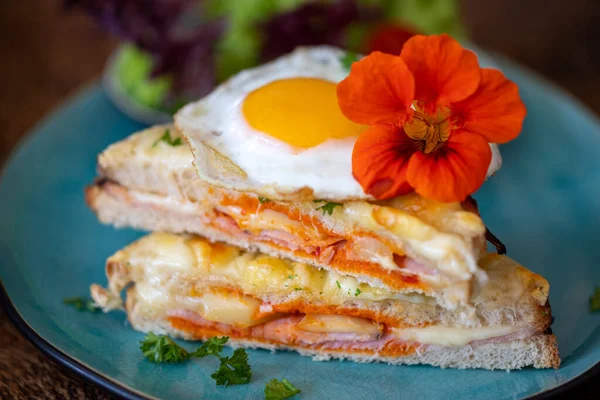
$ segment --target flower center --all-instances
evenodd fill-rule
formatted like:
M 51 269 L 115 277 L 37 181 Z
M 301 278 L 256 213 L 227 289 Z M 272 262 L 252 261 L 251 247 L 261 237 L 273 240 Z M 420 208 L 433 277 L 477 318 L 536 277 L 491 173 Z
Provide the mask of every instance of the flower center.
M 415 105 L 415 112 L 412 120 L 404 124 L 404 129 L 406 133 L 415 143 L 419 150 L 426 154 L 433 152 L 442 147 L 443 143 L 447 141 L 450 135 L 451 125 L 449 120 L 450 110 L 446 107 L 437 109 L 434 114 L 424 112 L 421 108 Z

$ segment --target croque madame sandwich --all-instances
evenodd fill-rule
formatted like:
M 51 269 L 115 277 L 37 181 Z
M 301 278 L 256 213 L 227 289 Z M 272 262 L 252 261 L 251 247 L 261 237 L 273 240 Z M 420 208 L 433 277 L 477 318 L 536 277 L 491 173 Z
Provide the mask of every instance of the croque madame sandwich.
M 505 369 L 526 367 L 558 367 L 559 360 L 551 323 L 547 282 L 504 256 L 486 253 L 486 229 L 469 196 L 500 166 L 499 153 L 492 143 L 503 143 L 518 135 L 525 112 L 515 86 L 499 72 L 479 68 L 476 57 L 447 36 L 416 37 L 407 43 L 400 57 L 374 53 L 353 64 L 350 74 L 341 61 L 344 52 L 330 47 L 304 48 L 257 68 L 239 73 L 200 101 L 187 105 L 175 116 L 175 125 L 151 127 L 107 148 L 98 158 L 99 180 L 87 189 L 86 200 L 102 222 L 164 233 L 150 234 L 107 260 L 108 291 L 94 284 L 91 295 L 106 310 L 121 307 L 120 293 L 128 284 L 126 309 L 133 328 L 199 340 L 225 334 L 238 346 L 294 349 L 319 359 L 338 358 L 395 363 L 425 363 L 447 367 Z

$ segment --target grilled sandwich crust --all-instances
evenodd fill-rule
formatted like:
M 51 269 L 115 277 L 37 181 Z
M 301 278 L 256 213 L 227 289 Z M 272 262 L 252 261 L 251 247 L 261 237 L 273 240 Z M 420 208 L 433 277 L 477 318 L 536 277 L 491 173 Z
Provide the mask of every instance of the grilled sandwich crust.
M 228 344 L 235 348 L 265 349 L 273 351 L 284 350 L 293 350 L 316 361 L 326 361 L 335 359 L 366 363 L 380 362 L 395 365 L 407 365 L 424 364 L 448 368 L 469 369 L 510 370 L 519 369 L 531 366 L 535 368 L 559 368 L 560 360 L 556 339 L 553 334 L 537 334 L 524 339 L 517 339 L 500 342 L 493 342 L 455 347 L 426 346 L 422 347 L 409 344 L 385 347 L 377 351 L 369 350 L 329 349 L 299 345 L 286 344 L 249 337 L 230 335 Z M 142 332 L 152 332 L 190 340 L 205 340 L 214 336 L 222 336 L 223 332 L 194 325 L 180 320 L 164 318 L 150 318 L 137 307 L 137 300 L 135 291 L 131 289 L 128 292 L 126 309 L 129 321 L 133 328 Z
M 199 234 L 247 248 L 256 249 L 358 277 L 362 276 L 372 284 L 398 291 L 435 292 L 449 309 L 468 302 L 473 278 L 485 280 L 484 273 L 477 268 L 477 261 L 485 248 L 485 228 L 478 215 L 466 211 L 457 203 L 450 204 L 436 203 L 415 195 L 411 195 L 376 204 L 360 201 L 345 203 L 328 214 L 319 208 L 325 203 L 306 202 L 302 203 L 278 202 L 260 198 L 254 194 L 210 186 L 199 178 L 192 164 L 192 154 L 186 146 L 173 147 L 156 141 L 169 128 L 173 137 L 181 135 L 171 126 L 157 126 L 141 132 L 111 146 L 98 157 L 98 170 L 103 182 L 87 189 L 87 201 L 103 222 L 149 230 L 166 230 Z M 423 267 L 419 270 L 407 268 L 406 260 L 411 260 Z M 427 274 L 426 270 L 437 270 L 438 274 Z

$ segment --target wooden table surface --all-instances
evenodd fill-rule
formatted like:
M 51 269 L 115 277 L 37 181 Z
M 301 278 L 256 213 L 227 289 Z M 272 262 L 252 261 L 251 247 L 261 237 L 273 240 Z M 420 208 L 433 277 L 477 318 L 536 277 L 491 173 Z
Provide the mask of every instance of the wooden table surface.
M 61 9 L 59 0 L 6 0 L 0 2 L 0 124 L 0 166 L 20 138 L 44 115 L 67 98 L 82 85 L 98 78 L 106 58 L 115 45 L 115 41 L 98 29 L 84 16 L 78 13 L 66 13 Z M 511 57 L 543 74 L 577 96 L 600 114 L 600 1 L 568 0 L 497 0 L 493 1 L 463 0 L 463 16 L 472 39 L 481 46 Z M 56 399 L 106 399 L 110 396 L 50 360 L 24 338 L 9 321 L 5 313 L 0 308 L 0 399 L 29 399 L 33 398 Z M 593 399 L 600 388 L 599 382 L 590 382 L 576 390 L 573 397 Z

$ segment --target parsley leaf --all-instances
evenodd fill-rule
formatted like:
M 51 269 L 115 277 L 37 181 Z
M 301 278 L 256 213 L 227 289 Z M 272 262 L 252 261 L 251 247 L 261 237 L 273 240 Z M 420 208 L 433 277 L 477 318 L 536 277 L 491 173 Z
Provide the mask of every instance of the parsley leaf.
M 266 203 L 272 201 L 268 198 L 259 196 L 258 199 L 260 204 Z
M 220 357 L 220 368 L 210 376 L 216 381 L 217 386 L 226 386 L 249 383 L 252 374 L 250 366 L 248 363 L 248 355 L 244 349 L 240 348 L 236 349 L 231 357 Z
M 297 388 L 290 382 L 284 378 L 280 381 L 276 380 L 278 379 L 273 379 L 266 384 L 264 393 L 265 395 L 265 400 L 280 400 L 289 398 L 301 392 L 301 390 Z
M 88 298 L 82 297 L 76 297 L 72 298 L 67 298 L 63 299 L 63 304 L 70 305 L 79 311 L 86 311 L 94 313 L 99 311 L 100 307 L 95 304 L 93 300 Z
M 294 279 L 299 275 L 295 274 L 292 274 L 294 275 L 290 275 L 289 274 L 288 279 Z
M 327 202 L 327 203 L 317 208 L 317 210 L 322 210 L 323 214 L 327 213 L 328 215 L 332 215 L 333 211 L 335 208 L 336 207 L 344 205 L 342 203 L 332 202 Z
M 190 354 L 183 348 L 174 342 L 173 340 L 166 336 L 162 335 L 157 335 L 151 332 L 149 332 L 143 341 L 140 342 L 140 348 L 147 359 L 153 363 L 174 363 L 188 360 L 190 358 Z
M 213 355 L 220 358 L 220 353 L 222 352 L 224 344 L 228 342 L 229 338 L 225 336 L 220 338 L 218 337 L 213 337 L 208 340 L 199 348 L 191 354 L 194 357 L 202 358 L 208 355 Z
M 160 336 L 150 332 L 143 341 L 140 342 L 140 348 L 147 359 L 154 363 L 168 363 L 185 361 L 193 357 L 201 358 L 212 355 L 219 359 L 220 363 L 219 369 L 210 375 L 219 386 L 228 386 L 249 383 L 252 373 L 251 368 L 248 362 L 248 353 L 243 349 L 236 349 L 231 357 L 224 357 L 220 354 L 223 350 L 224 345 L 228 342 L 229 337 L 214 337 L 209 339 L 199 348 L 196 351 L 189 353 L 167 336 L 161 335 Z
M 215 380 L 217 385 L 222 385 L 226 386 L 240 384 L 248 384 L 252 375 L 250 366 L 248 363 L 248 355 L 244 349 L 236 349 L 231 357 L 226 357 L 220 356 L 224 346 L 230 338 L 225 336 L 223 337 L 214 337 L 206 341 L 201 347 L 191 354 L 191 356 L 201 358 L 211 355 L 217 357 L 220 361 L 220 366 L 218 370 L 214 372 L 211 376 Z
M 341 290 L 341 286 L 339 282 L 339 281 L 336 280 L 336 284 L 339 290 L 340 288 Z
M 590 297 L 589 302 L 590 312 L 595 312 L 600 311 L 600 287 L 595 287 L 594 294 Z
M 349 71 L 351 69 L 351 65 L 355 62 L 360 60 L 360 56 L 356 53 L 352 52 L 345 52 L 345 53 L 340 59 L 340 61 L 342 65 L 345 69 Z
M 174 147 L 178 146 L 183 144 L 181 137 L 176 138 L 174 139 L 171 137 L 170 130 L 166 129 L 163 135 L 153 143 L 152 147 L 155 147 L 158 143 L 162 141 Z
M 361 290 L 358 288 L 356 288 L 355 295 L 354 293 L 355 297 L 356 297 L 361 294 Z

